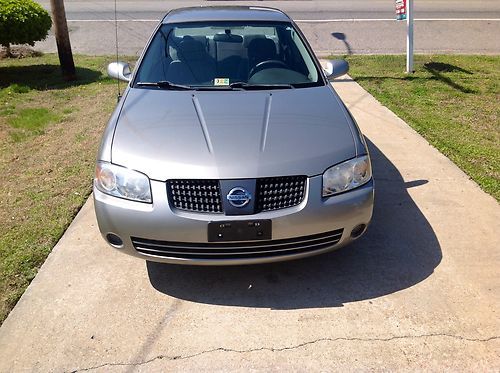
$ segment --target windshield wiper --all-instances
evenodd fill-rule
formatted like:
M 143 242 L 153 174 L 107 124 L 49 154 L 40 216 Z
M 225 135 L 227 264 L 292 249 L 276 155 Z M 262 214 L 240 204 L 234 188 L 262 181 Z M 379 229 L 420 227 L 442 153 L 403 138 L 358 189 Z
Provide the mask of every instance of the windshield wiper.
M 157 87 L 162 89 L 177 90 L 192 90 L 191 86 L 177 84 L 169 82 L 170 81 L 159 81 L 157 82 L 139 82 L 135 84 L 138 86 L 146 86 Z
M 278 89 L 293 89 L 294 87 L 293 85 L 289 84 L 254 84 L 242 82 L 234 82 L 229 85 L 230 88 L 234 89 L 257 90 Z
M 226 90 L 230 89 L 257 90 L 280 89 L 293 89 L 294 87 L 290 84 L 254 84 L 243 82 L 235 82 L 227 86 L 197 86 L 193 87 L 186 85 L 177 84 L 166 81 L 159 81 L 157 82 L 140 82 L 136 83 L 137 86 L 156 87 L 161 89 L 176 90 Z

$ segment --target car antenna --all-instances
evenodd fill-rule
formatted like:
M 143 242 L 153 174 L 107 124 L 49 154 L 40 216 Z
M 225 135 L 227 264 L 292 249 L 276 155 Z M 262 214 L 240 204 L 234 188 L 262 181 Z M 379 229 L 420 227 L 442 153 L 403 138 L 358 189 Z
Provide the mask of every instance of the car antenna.
M 116 63 L 118 63 L 119 57 L 118 36 L 118 30 L 117 9 L 117 0 L 114 0 L 114 8 L 115 38 L 116 58 Z M 121 97 L 120 86 L 120 80 L 116 78 L 117 84 L 117 101 L 120 101 Z

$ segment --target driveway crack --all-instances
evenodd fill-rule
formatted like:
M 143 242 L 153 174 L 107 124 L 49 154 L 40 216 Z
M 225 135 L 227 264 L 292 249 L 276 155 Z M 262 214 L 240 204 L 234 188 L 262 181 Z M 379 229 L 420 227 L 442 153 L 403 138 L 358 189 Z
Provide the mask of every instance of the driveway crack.
M 294 350 L 318 343 L 323 342 L 351 341 L 368 342 L 388 342 L 396 340 L 432 338 L 441 337 L 470 342 L 484 343 L 499 339 L 499 335 L 486 338 L 471 338 L 458 335 L 443 333 L 428 333 L 430 334 L 412 335 L 406 335 L 386 337 L 363 338 L 359 337 L 320 338 L 291 346 L 279 347 L 261 347 L 241 350 L 223 347 L 214 348 L 187 355 L 178 355 L 170 356 L 161 354 L 147 360 L 135 362 L 111 363 L 105 363 L 91 367 L 73 370 L 72 373 L 84 372 L 98 369 L 106 367 L 121 366 L 140 366 L 149 364 L 157 360 L 166 360 L 170 361 L 181 360 L 185 360 L 216 352 L 243 353 L 250 353 L 263 351 L 276 352 L 280 352 Z

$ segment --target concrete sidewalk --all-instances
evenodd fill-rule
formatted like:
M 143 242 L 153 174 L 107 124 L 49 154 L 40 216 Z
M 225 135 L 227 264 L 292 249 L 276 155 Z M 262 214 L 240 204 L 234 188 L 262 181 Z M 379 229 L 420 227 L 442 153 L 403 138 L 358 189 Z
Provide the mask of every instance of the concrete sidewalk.
M 370 144 L 377 190 L 374 219 L 367 235 L 353 245 L 334 253 L 299 261 L 250 267 L 224 268 L 185 267 L 153 264 L 122 255 L 105 245 L 97 230 L 92 203 L 88 201 L 49 257 L 20 301 L 0 329 L 0 371 L 91 371 L 114 372 L 143 371 L 286 370 L 301 371 L 360 370 L 499 370 L 500 242 L 500 207 L 494 199 L 484 193 L 454 165 L 352 80 L 344 79 L 334 84 L 358 121 Z

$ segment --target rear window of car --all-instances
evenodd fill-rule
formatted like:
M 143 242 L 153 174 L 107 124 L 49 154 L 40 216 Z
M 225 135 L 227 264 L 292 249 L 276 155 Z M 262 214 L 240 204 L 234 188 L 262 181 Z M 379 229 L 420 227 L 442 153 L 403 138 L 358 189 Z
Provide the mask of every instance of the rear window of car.
M 138 69 L 135 82 L 157 82 L 162 81 L 194 87 L 223 87 L 234 83 L 279 85 L 286 84 L 296 87 L 305 87 L 325 84 L 324 83 L 314 60 L 300 35 L 290 23 L 249 22 L 214 22 L 210 23 L 199 22 L 182 24 L 165 24 L 160 27 L 151 42 Z

